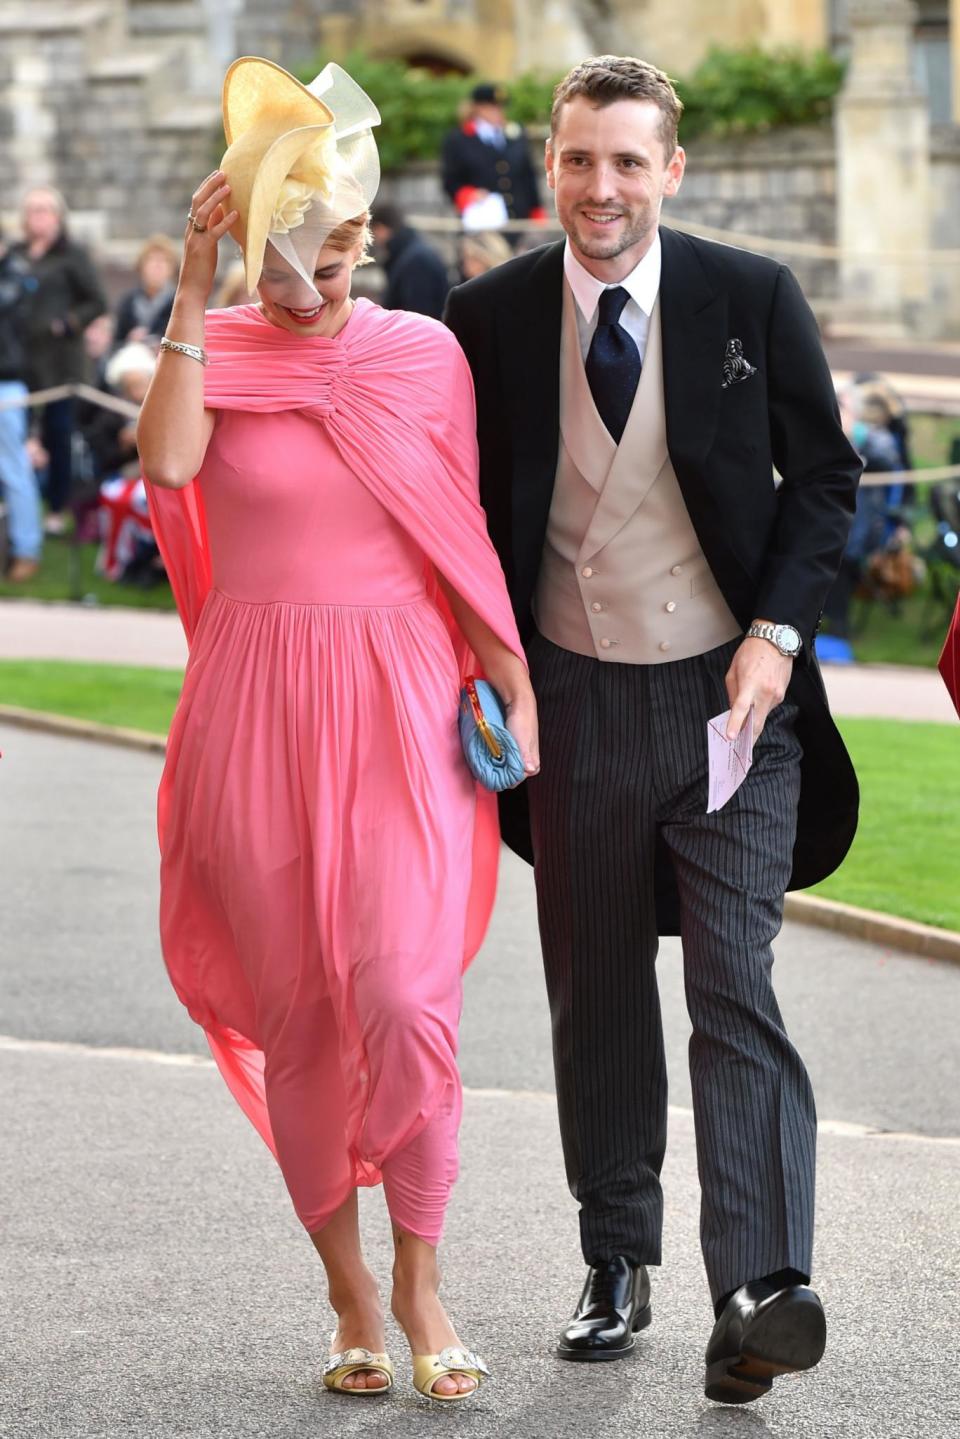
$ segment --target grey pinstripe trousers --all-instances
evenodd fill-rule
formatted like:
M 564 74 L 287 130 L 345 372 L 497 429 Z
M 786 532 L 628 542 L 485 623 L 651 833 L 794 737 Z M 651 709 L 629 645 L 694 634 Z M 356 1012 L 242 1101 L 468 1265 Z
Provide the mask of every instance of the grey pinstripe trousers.
M 772 713 L 755 747 L 753 766 L 743 786 L 719 814 L 706 815 L 706 719 L 729 708 L 723 679 L 739 639 L 698 657 L 656 666 L 617 665 L 559 649 L 538 634 L 527 651 L 540 712 L 542 770 L 529 789 L 541 936 L 552 1023 L 560 1121 L 568 1183 L 580 1206 L 581 1241 L 588 1264 L 623 1253 L 637 1263 L 660 1263 L 663 1202 L 659 1176 L 666 1143 L 666 1074 L 655 962 L 658 945 L 654 907 L 653 852 L 658 828 L 669 847 L 680 896 L 685 993 L 693 1029 L 689 1052 L 701 1190 L 701 1240 L 713 1300 L 749 1281 L 788 1267 L 810 1275 L 813 1225 L 816 1115 L 805 1067 L 786 1035 L 771 983 L 772 941 L 779 930 L 795 832 L 801 750 L 793 729 L 795 706 L 785 703 Z

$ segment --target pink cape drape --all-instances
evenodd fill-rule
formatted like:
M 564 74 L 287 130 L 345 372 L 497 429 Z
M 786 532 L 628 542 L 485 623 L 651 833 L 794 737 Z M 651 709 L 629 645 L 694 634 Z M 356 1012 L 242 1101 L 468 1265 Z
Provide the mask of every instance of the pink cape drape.
M 960 597 L 959 595 L 938 662 L 938 668 L 959 716 L 960 716 Z
M 515 654 L 524 657 L 499 561 L 489 539 L 478 497 L 474 396 L 469 368 L 453 336 L 442 325 L 402 311 L 387 311 L 360 299 L 345 329 L 334 339 L 294 336 L 266 321 L 255 305 L 207 313 L 205 404 L 211 410 L 232 409 L 265 414 L 297 409 L 322 424 L 346 464 L 425 553 L 427 590 L 448 625 L 462 676 L 474 670 L 475 661 L 436 579 L 440 573 Z M 201 489 L 193 482 L 178 491 L 147 485 L 154 529 L 189 643 L 214 578 Z M 499 849 L 496 797 L 478 788 L 464 959 L 465 968 L 482 944 L 494 900 Z M 262 1052 L 247 1038 L 227 1028 L 206 1028 L 210 1048 L 235 1098 L 275 1153 L 264 1093 Z M 157 804 L 160 845 L 163 850 L 168 798 L 176 777 L 167 763 Z M 372 1182 L 377 1176 L 360 1171 L 357 1182 Z

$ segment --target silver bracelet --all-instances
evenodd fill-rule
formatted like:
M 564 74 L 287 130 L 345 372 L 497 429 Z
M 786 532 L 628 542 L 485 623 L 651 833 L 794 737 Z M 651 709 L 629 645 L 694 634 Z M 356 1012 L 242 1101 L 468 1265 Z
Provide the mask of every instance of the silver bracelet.
M 176 341 L 163 337 L 160 341 L 160 349 L 183 354 L 197 361 L 206 366 L 208 362 L 207 352 L 200 347 L 185 343 Z

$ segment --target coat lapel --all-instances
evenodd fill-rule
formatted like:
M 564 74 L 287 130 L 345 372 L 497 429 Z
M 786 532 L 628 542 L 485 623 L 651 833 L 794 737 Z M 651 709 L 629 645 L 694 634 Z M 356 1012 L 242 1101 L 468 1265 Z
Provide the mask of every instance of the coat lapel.
M 577 322 L 576 302 L 566 282 L 563 286 L 563 305 L 560 383 L 560 425 L 564 445 L 579 473 L 598 494 L 602 494 L 608 475 L 617 455 L 617 446 L 598 413 L 586 376 Z
M 651 315 L 641 376 L 630 415 L 580 552 L 583 559 L 591 556 L 608 544 L 643 502 L 662 469 L 668 455 L 664 421 L 659 302 Z
M 668 449 L 682 483 L 688 470 L 699 470 L 713 443 L 719 415 L 728 314 L 727 294 L 714 288 L 685 236 L 661 227 L 663 262 L 660 291 L 664 395 Z

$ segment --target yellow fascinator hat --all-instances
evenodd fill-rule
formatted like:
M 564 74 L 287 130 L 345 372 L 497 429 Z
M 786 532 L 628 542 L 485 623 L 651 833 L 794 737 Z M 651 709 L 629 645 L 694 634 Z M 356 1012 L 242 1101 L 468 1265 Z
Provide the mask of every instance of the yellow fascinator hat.
M 231 231 L 243 250 L 247 290 L 252 293 L 259 282 L 268 241 L 312 289 L 314 258 L 335 228 L 369 209 L 379 185 L 380 165 L 372 128 L 381 118 L 371 100 L 341 67 L 330 62 L 308 87 L 270 60 L 243 56 L 231 65 L 224 79 L 222 102 L 226 149 L 220 166 L 231 186 L 230 205 L 240 213 Z

